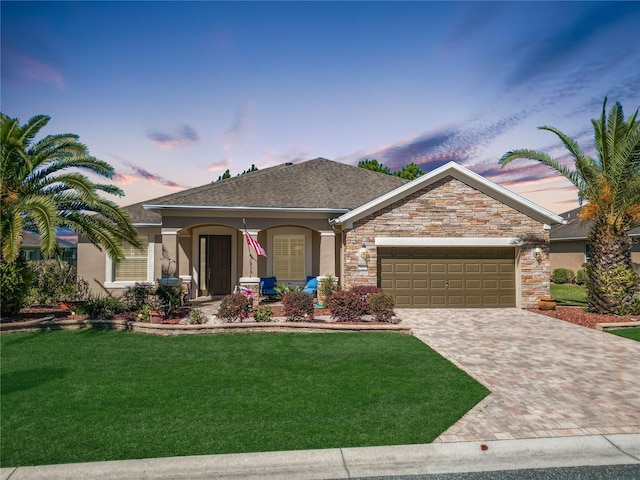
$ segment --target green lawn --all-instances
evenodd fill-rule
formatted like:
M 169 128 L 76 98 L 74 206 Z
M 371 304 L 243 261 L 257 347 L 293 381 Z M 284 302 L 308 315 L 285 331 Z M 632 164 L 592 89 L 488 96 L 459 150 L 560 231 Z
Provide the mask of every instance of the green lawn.
M 612 330 L 608 330 L 608 332 L 616 335 L 634 340 L 640 342 L 640 327 L 631 328 Z
M 551 284 L 550 289 L 551 297 L 556 300 L 557 304 L 561 306 L 574 306 L 587 307 L 587 292 L 586 287 L 580 285 L 566 284 Z
M 414 337 L 394 333 L 242 334 L 167 337 L 111 331 L 86 330 L 4 335 L 1 339 L 1 402 L 2 422 L 0 454 L 2 466 L 14 466 L 187 455 L 423 443 L 429 443 L 489 393 L 483 387 Z

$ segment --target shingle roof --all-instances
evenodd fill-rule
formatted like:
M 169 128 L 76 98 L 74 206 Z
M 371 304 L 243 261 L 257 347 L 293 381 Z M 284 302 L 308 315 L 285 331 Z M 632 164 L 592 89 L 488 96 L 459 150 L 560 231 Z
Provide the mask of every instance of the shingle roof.
M 552 241 L 572 239 L 586 239 L 590 228 L 593 222 L 588 221 L 582 221 L 579 219 L 580 207 L 568 211 L 559 215 L 566 220 L 566 224 L 552 226 L 550 232 L 550 240 Z M 631 230 L 630 235 L 635 236 L 640 234 L 640 227 Z
M 408 182 L 404 179 L 321 158 L 295 164 L 284 164 L 256 171 L 182 191 L 125 207 L 132 216 L 134 223 L 160 223 L 160 214 L 144 209 L 142 205 L 236 207 L 352 209 L 364 204 Z

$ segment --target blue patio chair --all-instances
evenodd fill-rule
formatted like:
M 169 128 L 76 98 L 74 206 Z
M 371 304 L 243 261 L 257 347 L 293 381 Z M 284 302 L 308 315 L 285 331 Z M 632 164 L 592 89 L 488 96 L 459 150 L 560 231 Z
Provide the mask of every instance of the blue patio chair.
M 302 291 L 311 295 L 314 296 L 316 295 L 318 284 L 317 277 L 315 276 L 307 276 L 307 282 L 305 286 Z
M 276 283 L 276 276 L 270 277 L 262 277 L 260 280 L 260 295 L 267 296 L 269 297 L 279 295 L 279 292 L 275 289 Z

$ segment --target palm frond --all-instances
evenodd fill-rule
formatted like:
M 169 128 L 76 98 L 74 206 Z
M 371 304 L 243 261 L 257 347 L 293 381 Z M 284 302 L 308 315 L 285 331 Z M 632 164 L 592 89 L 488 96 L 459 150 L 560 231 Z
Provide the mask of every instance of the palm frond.
M 8 262 L 12 262 L 16 260 L 20 252 L 24 227 L 23 217 L 11 209 L 4 209 L 1 213 L 0 226 L 2 238 L 2 257 Z
M 557 135 L 565 147 L 571 154 L 575 159 L 581 158 L 585 157 L 585 155 L 575 140 L 564 133 L 558 129 L 554 127 L 548 126 L 542 126 L 538 129 L 549 131 Z
M 54 254 L 56 250 L 56 244 L 57 210 L 56 205 L 50 197 L 36 194 L 32 194 L 23 197 L 16 204 L 16 208 L 20 210 L 21 215 L 33 221 L 40 236 L 40 247 L 42 252 L 46 257 Z
M 583 188 L 583 181 L 580 175 L 577 171 L 572 170 L 565 166 L 545 152 L 527 149 L 518 149 L 506 153 L 500 158 L 499 163 L 502 167 L 515 160 L 522 159 L 534 160 L 544 164 L 555 170 L 566 178 L 581 191 Z

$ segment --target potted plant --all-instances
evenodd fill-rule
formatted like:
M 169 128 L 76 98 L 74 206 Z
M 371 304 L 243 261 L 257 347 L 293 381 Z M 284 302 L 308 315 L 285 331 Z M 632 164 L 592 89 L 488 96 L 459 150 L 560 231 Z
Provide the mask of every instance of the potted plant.
M 538 307 L 540 310 L 544 310 L 546 311 L 551 310 L 555 310 L 557 305 L 556 301 L 550 297 L 543 297 L 539 299 L 538 303 Z

